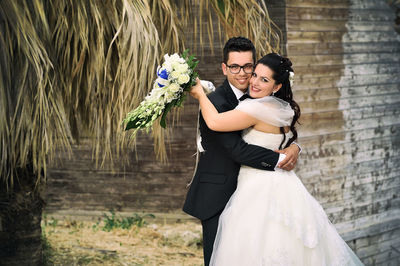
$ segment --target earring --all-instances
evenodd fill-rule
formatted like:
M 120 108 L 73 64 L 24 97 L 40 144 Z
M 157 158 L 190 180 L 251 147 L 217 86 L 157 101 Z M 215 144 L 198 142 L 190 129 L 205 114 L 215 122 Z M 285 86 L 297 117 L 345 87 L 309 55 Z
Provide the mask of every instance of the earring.
M 273 92 L 272 95 L 273 97 L 275 94 L 275 92 Z

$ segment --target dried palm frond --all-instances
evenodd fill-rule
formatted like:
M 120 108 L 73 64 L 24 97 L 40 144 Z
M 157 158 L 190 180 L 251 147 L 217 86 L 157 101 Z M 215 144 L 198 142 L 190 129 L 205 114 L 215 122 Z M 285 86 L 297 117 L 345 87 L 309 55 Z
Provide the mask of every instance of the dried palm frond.
M 183 28 L 186 23 L 187 17 L 182 16 L 178 17 L 178 12 L 175 11 L 180 7 L 174 5 L 176 4 L 172 1 L 168 0 L 161 1 L 153 0 L 149 0 L 149 4 L 151 8 L 151 12 L 153 21 L 158 32 L 161 43 L 162 53 L 176 53 L 183 52 L 185 49 L 184 35 Z
M 220 35 L 223 27 L 225 38 L 235 35 L 243 35 L 253 40 L 260 55 L 277 47 L 278 40 L 264 3 L 254 0 L 236 0 L 224 1 L 214 0 L 186 1 L 126 0 L 92 1 L 46 0 L 27 1 L 1 0 L 0 5 L 0 148 L 2 155 L 0 163 L 0 175 L 7 187 L 13 187 L 15 169 L 31 164 L 38 177 L 37 184 L 42 180 L 39 173 L 43 169 L 46 175 L 46 163 L 51 161 L 56 148 L 63 147 L 68 150 L 73 140 L 89 138 L 93 144 L 93 155 L 98 165 L 103 165 L 128 144 L 134 144 L 119 125 L 127 112 L 135 108 L 152 87 L 155 70 L 164 53 L 180 52 L 184 49 L 187 27 L 194 27 L 194 34 L 199 36 L 202 44 L 205 32 L 212 48 L 215 32 Z M 157 126 L 152 130 L 157 157 L 165 160 L 165 131 Z M 200 16 L 195 16 L 197 8 Z
M 53 65 L 48 53 L 50 31 L 45 12 L 45 4 L 41 1 L 11 1 L 3 0 L 0 5 L 0 25 L 1 29 L 0 44 L 1 69 L 0 88 L 0 148 L 2 155 L 0 163 L 0 176 L 8 188 L 14 185 L 14 178 L 18 168 L 25 168 L 27 164 L 32 164 L 37 176 L 36 186 L 41 180 L 40 170 L 44 170 L 45 176 L 47 158 L 58 145 L 68 145 L 69 131 L 65 119 L 65 113 L 62 95 L 53 83 L 54 79 Z
M 280 47 L 281 33 L 279 29 L 269 16 L 265 1 L 249 0 L 231 0 L 227 1 L 219 0 L 209 0 L 211 1 L 202 0 L 202 1 L 210 2 L 216 12 L 219 21 L 222 25 L 226 38 L 237 36 L 243 36 L 252 40 L 256 48 L 258 58 L 270 52 L 278 52 Z
M 59 70 L 59 75 L 66 87 L 71 126 L 75 139 L 79 139 L 78 132 L 84 132 L 84 137 L 90 137 L 93 144 L 93 156 L 96 160 L 96 164 L 104 165 L 107 160 L 112 160 L 114 152 L 119 155 L 124 147 L 131 142 L 120 126 L 120 123 L 128 111 L 137 106 L 151 88 L 156 66 L 163 54 L 159 34 L 159 30 L 156 28 L 148 1 L 115 1 L 76 2 L 72 5 L 66 1 L 55 1 L 51 10 L 65 10 L 62 15 L 54 13 L 54 39 Z M 160 130 L 153 130 L 153 136 L 159 142 L 162 135 Z M 160 145 L 159 156 L 165 155 L 165 145 Z M 176 45 L 176 42 L 170 41 L 171 45 Z
M 69 148 L 72 140 L 81 137 L 89 137 L 92 141 L 94 158 L 103 164 L 106 159 L 112 158 L 112 147 L 116 142 L 116 152 L 130 140 L 123 132 L 120 123 L 127 112 L 136 106 L 152 86 L 155 68 L 162 55 L 159 35 L 152 18 L 151 9 L 147 1 L 70 1 L 64 0 L 32 2 L 5 0 L 0 5 L 2 34 L 0 40 L 1 69 L 0 90 L 1 104 L 0 133 L 2 157 L 0 168 L 0 175 L 8 187 L 13 185 L 15 169 L 33 161 L 34 172 L 39 174 L 41 169 L 46 169 L 46 162 L 54 153 L 55 148 L 60 146 Z M 158 153 L 165 154 L 163 142 L 159 138 Z M 178 42 L 170 41 L 172 46 Z

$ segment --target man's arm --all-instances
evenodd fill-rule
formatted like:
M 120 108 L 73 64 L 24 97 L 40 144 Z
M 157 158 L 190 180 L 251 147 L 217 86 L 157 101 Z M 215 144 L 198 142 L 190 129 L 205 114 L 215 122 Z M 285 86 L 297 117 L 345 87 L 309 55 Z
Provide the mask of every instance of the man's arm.
M 274 171 L 277 167 L 289 171 L 295 167 L 298 158 L 299 150 L 297 145 L 293 144 L 282 150 L 276 152 L 259 146 L 246 143 L 240 135 L 231 132 L 227 133 L 218 134 L 218 142 L 223 147 L 233 160 L 240 164 L 246 165 L 255 168 L 265 170 Z

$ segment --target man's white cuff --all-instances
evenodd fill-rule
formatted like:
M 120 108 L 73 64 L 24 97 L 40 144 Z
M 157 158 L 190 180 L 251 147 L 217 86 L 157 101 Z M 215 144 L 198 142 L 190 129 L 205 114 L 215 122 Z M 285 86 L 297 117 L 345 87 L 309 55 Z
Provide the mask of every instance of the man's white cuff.
M 286 155 L 284 154 L 279 154 L 278 162 L 277 163 L 274 169 L 275 170 L 279 167 L 276 167 L 280 164 L 279 163 L 283 161 L 286 157 Z
M 292 141 L 294 142 L 291 143 L 297 145 L 299 149 L 299 153 L 297 154 L 300 154 L 302 150 L 301 146 L 296 142 Z
M 202 139 L 200 135 L 197 136 L 197 142 L 196 140 L 197 144 L 197 147 L 199 151 L 199 152 L 203 152 L 205 151 L 201 143 Z

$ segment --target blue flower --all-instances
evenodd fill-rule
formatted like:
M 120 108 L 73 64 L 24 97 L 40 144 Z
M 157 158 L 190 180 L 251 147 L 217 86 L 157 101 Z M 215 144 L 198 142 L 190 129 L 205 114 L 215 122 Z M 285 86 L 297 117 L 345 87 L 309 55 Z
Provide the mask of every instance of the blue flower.
M 158 70 L 157 72 L 157 76 L 163 79 L 167 80 L 168 78 L 168 73 L 166 69 L 164 69 L 161 71 Z

